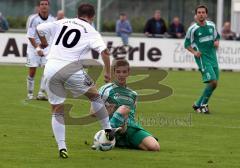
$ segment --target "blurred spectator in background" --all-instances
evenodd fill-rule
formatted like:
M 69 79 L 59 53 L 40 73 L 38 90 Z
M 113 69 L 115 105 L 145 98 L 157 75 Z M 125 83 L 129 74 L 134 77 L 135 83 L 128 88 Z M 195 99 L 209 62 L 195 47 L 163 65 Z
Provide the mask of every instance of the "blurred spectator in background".
M 231 23 L 227 21 L 228 22 L 225 22 L 223 27 L 222 30 L 222 38 L 226 40 L 235 40 L 236 38 L 236 33 L 231 30 Z
M 170 37 L 175 38 L 183 38 L 185 36 L 185 32 L 183 24 L 180 23 L 179 17 L 175 17 L 174 16 L 173 21 L 170 25 L 168 33 L 169 33 Z
M 63 10 L 58 10 L 56 18 L 56 20 L 60 20 L 65 18 L 65 14 Z
M 129 36 L 132 32 L 132 28 L 130 23 L 127 19 L 127 17 L 125 13 L 121 13 L 119 17 L 119 20 L 117 20 L 116 25 L 116 31 L 117 35 L 121 37 L 123 44 L 124 45 L 128 45 L 128 38 Z
M 161 13 L 160 10 L 156 10 L 154 14 L 154 17 L 148 20 L 145 26 L 144 31 L 145 35 L 148 36 L 155 36 L 161 34 L 159 35 L 163 35 L 167 30 L 165 22 L 161 17 Z
M 9 25 L 8 22 L 4 16 L 3 16 L 1 12 L 0 13 L 0 32 L 4 32 L 8 30 L 9 29 Z

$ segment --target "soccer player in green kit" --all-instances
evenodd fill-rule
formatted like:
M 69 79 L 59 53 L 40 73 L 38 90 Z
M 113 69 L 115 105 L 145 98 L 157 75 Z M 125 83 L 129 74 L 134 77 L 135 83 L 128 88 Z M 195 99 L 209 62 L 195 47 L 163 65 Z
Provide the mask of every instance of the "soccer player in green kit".
M 207 84 L 202 94 L 199 98 L 193 105 L 193 109 L 197 112 L 201 112 L 205 114 L 209 114 L 208 102 L 213 92 L 217 86 L 217 82 L 219 78 L 219 71 L 216 53 L 216 51 L 219 46 L 219 39 L 220 37 L 213 22 L 206 20 L 207 18 L 208 10 L 206 6 L 200 4 L 195 10 L 195 15 L 196 23 L 191 26 L 188 30 L 186 35 L 184 44 L 185 48 L 193 54 L 196 62 L 201 73 L 203 82 Z
M 122 131 L 116 135 L 116 146 L 123 147 L 131 148 L 135 148 L 150 151 L 160 151 L 160 146 L 156 139 L 148 132 L 141 127 L 134 119 L 136 111 L 137 93 L 129 88 L 128 89 L 126 81 L 130 73 L 130 67 L 128 62 L 123 59 L 119 59 L 121 60 L 116 60 L 113 64 L 114 82 L 106 84 L 100 88 L 99 92 L 103 100 L 110 115 L 110 122 L 112 127 L 115 128 L 122 127 Z

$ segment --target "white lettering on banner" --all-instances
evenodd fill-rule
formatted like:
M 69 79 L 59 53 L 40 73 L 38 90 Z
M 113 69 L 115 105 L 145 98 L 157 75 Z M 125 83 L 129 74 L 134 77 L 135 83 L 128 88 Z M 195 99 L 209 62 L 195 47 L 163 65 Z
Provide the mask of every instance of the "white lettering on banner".
M 130 61 L 131 66 L 140 67 L 172 68 L 197 68 L 193 55 L 185 49 L 183 45 L 184 41 L 183 39 L 142 38 L 136 37 L 130 37 L 129 42 L 132 45 L 128 47 L 121 47 L 121 39 L 118 37 L 108 37 L 103 37 L 110 51 L 111 55 L 111 59 L 116 58 L 124 58 Z M 26 63 L 26 55 L 27 39 L 25 34 L 5 33 L 0 33 L 0 62 L 5 63 Z M 220 69 L 240 70 L 240 43 L 236 41 L 225 41 L 221 40 L 218 52 L 218 58 L 220 66 Z M 101 57 L 99 57 L 99 54 L 94 51 L 90 52 L 84 57 L 81 59 L 93 59 L 97 60 L 102 63 Z

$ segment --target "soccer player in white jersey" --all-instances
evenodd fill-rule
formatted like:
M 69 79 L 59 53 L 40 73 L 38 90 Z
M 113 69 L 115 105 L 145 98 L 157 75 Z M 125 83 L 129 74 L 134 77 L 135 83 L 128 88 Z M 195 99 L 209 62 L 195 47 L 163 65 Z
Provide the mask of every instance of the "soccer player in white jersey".
M 27 61 L 26 66 L 30 68 L 29 69 L 27 80 L 27 90 L 28 94 L 27 95 L 28 99 L 33 99 L 34 97 L 33 93 L 34 91 L 34 79 L 36 72 L 36 68 L 38 67 L 42 67 L 45 65 L 46 61 L 46 51 L 41 50 L 38 46 L 40 43 L 39 37 L 38 36 L 36 30 L 37 25 L 47 22 L 51 22 L 55 21 L 55 18 L 49 14 L 49 1 L 47 0 L 40 0 L 38 4 L 38 9 L 39 13 L 32 15 L 29 19 L 27 26 L 28 26 L 27 31 L 28 44 L 27 51 Z M 46 99 L 45 91 L 45 87 L 43 81 L 43 76 L 40 84 L 40 88 L 37 97 L 37 99 L 42 100 Z
M 101 123 L 102 127 L 105 131 L 108 139 L 113 140 L 115 132 L 121 129 L 112 129 L 110 125 L 108 114 L 104 104 L 96 88 L 94 83 L 82 67 L 81 60 L 92 48 L 100 54 L 104 63 L 104 74 L 105 82 L 111 81 L 110 68 L 109 52 L 100 34 L 91 26 L 95 13 L 94 7 L 90 4 L 81 4 L 78 9 L 78 18 L 68 19 L 64 19 L 49 23 L 39 25 L 37 29 L 41 42 L 43 48 L 48 46 L 45 36 L 50 33 L 53 39 L 50 51 L 47 57 L 47 63 L 45 67 L 44 74 L 46 85 L 46 89 L 48 96 L 48 100 L 52 107 L 52 127 L 55 138 L 58 145 L 59 155 L 62 158 L 68 158 L 67 148 L 65 141 L 64 103 L 66 96 L 66 90 L 69 90 L 76 96 L 83 94 L 88 97 L 91 102 L 91 105 Z

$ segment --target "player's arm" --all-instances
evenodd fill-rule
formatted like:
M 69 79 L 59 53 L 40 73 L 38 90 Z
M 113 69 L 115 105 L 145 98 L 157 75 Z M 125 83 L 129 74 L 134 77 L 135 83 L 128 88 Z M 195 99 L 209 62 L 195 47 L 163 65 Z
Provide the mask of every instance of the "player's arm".
M 54 25 L 54 23 L 50 22 L 48 23 L 44 23 L 37 26 L 37 33 L 39 37 L 41 42 L 41 46 L 39 47 L 43 48 L 45 48 L 49 45 L 48 44 L 46 36 L 51 34 L 51 30 Z
M 217 48 L 219 47 L 220 34 L 218 32 L 216 28 L 216 26 L 214 26 L 214 39 L 215 37 L 214 43 L 214 47 Z
M 31 37 L 28 38 L 31 44 L 34 48 L 37 48 L 37 45 L 34 38 L 29 38 Z
M 191 30 L 188 30 L 187 34 L 186 35 L 184 43 L 184 47 L 196 57 L 199 57 L 197 58 L 201 57 L 201 52 L 195 50 L 192 46 L 192 44 L 191 40 L 192 42 L 191 37 Z
M 104 63 L 104 80 L 106 83 L 111 81 L 111 74 L 110 59 L 110 54 L 108 49 L 106 49 L 102 51 L 101 54 L 102 59 Z
M 39 56 L 43 56 L 43 51 L 38 47 L 34 38 L 36 33 L 36 26 L 37 26 L 34 20 L 30 19 L 29 23 L 30 21 L 29 28 L 27 30 L 27 36 L 31 44 L 36 50 L 36 51 Z
M 104 63 L 104 81 L 106 82 L 110 82 L 111 80 L 111 73 L 110 60 L 109 56 L 110 58 L 110 53 L 106 46 L 106 45 L 103 40 L 101 36 L 98 32 L 95 31 L 95 33 L 93 32 L 89 38 L 90 38 L 90 48 L 98 52 L 101 56 Z
M 29 40 L 32 45 L 35 49 L 38 55 L 40 56 L 44 56 L 43 51 L 36 43 L 34 38 L 29 38 Z
M 190 46 L 186 48 L 189 52 L 191 52 L 194 56 L 199 58 L 200 56 L 201 58 L 201 52 L 195 50 Z

